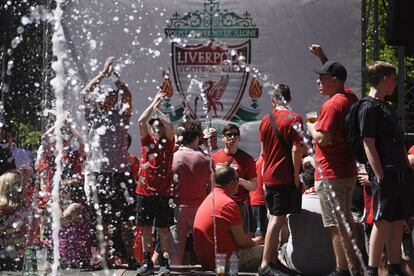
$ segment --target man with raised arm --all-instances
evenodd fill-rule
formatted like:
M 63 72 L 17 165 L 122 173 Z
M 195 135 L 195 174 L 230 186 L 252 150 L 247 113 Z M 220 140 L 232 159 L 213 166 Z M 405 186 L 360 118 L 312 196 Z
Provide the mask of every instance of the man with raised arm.
M 142 243 L 144 255 L 144 264 L 137 270 L 137 275 L 149 275 L 153 273 L 154 265 L 151 259 L 152 234 L 152 227 L 154 226 L 158 229 L 162 253 L 159 263 L 160 267 L 158 275 L 166 275 L 170 273 L 169 266 L 169 256 L 170 236 L 169 227 L 174 224 L 174 210 L 171 202 L 174 190 L 172 175 L 172 165 L 174 153 L 175 142 L 173 125 L 166 116 L 157 108 L 166 94 L 158 92 L 153 101 L 141 115 L 138 120 L 138 126 L 140 131 L 141 143 L 141 161 L 140 178 L 137 185 L 137 222 L 142 228 Z M 153 113 L 156 117 L 150 118 Z
M 351 242 L 341 221 L 335 212 L 334 207 L 335 203 L 331 199 L 331 188 L 335 193 L 335 197 L 338 202 L 339 206 L 351 228 L 354 229 L 354 223 L 351 211 L 351 203 L 354 186 L 356 182 L 356 165 L 351 150 L 346 141 L 345 117 L 348 113 L 353 103 L 357 102 L 357 97 L 343 86 L 347 77 L 347 71 L 340 63 L 332 61 L 327 61 L 326 56 L 321 54 L 322 50 L 318 45 L 313 45 L 309 48 L 314 54 L 320 58 L 323 65 L 321 68 L 315 71 L 319 76 L 317 83 L 320 93 L 330 98 L 320 107 L 320 115 L 318 119 L 315 123 L 307 122 L 307 127 L 315 145 L 315 157 L 320 167 L 322 174 L 315 168 L 315 185 L 320 201 L 322 210 L 324 226 L 329 229 L 331 239 L 333 246 L 336 259 L 336 269 L 328 275 L 349 275 L 347 259 L 345 254 L 348 254 L 352 274 L 356 274 L 360 273 L 354 251 Z M 338 228 L 344 239 L 343 243 L 345 248 L 342 247 L 341 238 Z
M 85 114 L 89 129 L 90 153 L 87 163 L 87 169 L 91 173 L 90 177 L 93 184 L 91 188 L 92 210 L 99 204 L 97 211 L 97 224 L 102 219 L 103 232 L 107 247 L 107 260 L 110 266 L 114 264 L 114 256 L 109 256 L 111 244 L 109 241 L 115 229 L 121 227 L 123 213 L 129 209 L 133 208 L 132 196 L 127 193 L 128 182 L 131 181 L 128 165 L 128 131 L 132 108 L 132 97 L 128 88 L 117 76 L 114 87 L 110 77 L 118 75 L 113 72 L 112 65 L 114 58 L 108 57 L 101 72 L 89 82 L 84 90 Z M 133 241 L 132 237 L 124 237 L 128 250 L 132 256 Z M 103 84 L 104 80 L 112 84 Z

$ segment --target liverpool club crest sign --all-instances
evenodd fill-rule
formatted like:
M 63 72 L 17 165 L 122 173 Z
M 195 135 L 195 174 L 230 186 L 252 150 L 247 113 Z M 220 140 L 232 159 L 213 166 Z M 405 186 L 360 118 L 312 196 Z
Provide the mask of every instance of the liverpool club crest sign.
M 212 120 L 216 119 L 235 122 L 255 120 L 260 111 L 256 102 L 261 95 L 261 86 L 250 72 L 248 66 L 251 62 L 251 39 L 257 39 L 259 33 L 250 14 L 246 12 L 240 15 L 232 11 L 220 9 L 219 0 L 207 0 L 204 4 L 204 9 L 186 13 L 182 16 L 176 12 L 165 27 L 165 35 L 172 40 L 172 71 L 176 88 L 182 100 L 182 109 L 186 110 L 189 116 L 202 120 L 207 119 Z M 252 103 L 249 107 L 241 105 L 247 86 Z M 191 86 L 195 79 L 198 84 L 198 95 L 189 95 L 192 91 Z M 179 120 L 177 114 L 181 116 L 183 112 L 179 111 L 169 115 L 175 121 Z

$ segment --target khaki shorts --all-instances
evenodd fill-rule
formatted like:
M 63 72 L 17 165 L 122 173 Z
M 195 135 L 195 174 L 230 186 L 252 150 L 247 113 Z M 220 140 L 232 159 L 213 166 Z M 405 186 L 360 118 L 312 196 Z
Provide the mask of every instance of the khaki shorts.
M 249 248 L 244 248 L 240 249 L 239 254 L 239 271 L 246 272 L 257 272 L 258 267 L 261 263 L 263 252 L 264 247 L 263 245 L 260 245 Z
M 335 192 L 335 197 L 338 202 L 340 209 L 346 217 L 350 216 L 353 191 L 356 182 L 356 176 L 354 177 L 338 179 L 322 180 L 326 182 L 323 186 L 321 180 L 315 182 L 315 187 L 321 204 L 322 216 L 324 227 L 328 227 L 337 226 L 336 219 L 334 218 L 339 217 L 334 209 L 330 200 L 331 196 L 328 197 L 328 194 L 331 190 Z

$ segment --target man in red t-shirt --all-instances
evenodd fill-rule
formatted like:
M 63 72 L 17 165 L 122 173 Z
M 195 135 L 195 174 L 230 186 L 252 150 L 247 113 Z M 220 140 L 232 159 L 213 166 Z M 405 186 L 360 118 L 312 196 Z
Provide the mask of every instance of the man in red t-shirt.
M 242 215 L 244 229 L 246 233 L 254 233 L 256 227 L 252 214 L 251 208 L 249 204 L 249 191 L 253 191 L 257 188 L 256 181 L 256 173 L 255 162 L 252 156 L 240 149 L 238 147 L 240 140 L 240 131 L 237 125 L 233 124 L 228 124 L 222 131 L 223 134 L 224 148 L 213 153 L 212 158 L 215 165 L 216 169 L 225 165 L 230 166 L 237 170 L 240 178 L 240 180 L 237 193 L 231 198 L 239 205 Z
M 252 239 L 243 231 L 242 220 L 240 210 L 235 201 L 230 197 L 237 192 L 238 183 L 240 179 L 236 170 L 229 166 L 223 166 L 218 168 L 215 174 L 215 186 L 212 191 L 202 203 L 197 211 L 194 221 L 194 227 L 193 231 L 195 251 L 198 259 L 203 268 L 211 270 L 215 268 L 215 253 L 226 253 L 228 259 L 233 252 L 237 252 L 239 257 L 239 271 L 255 271 L 260 262 L 262 250 L 263 246 L 257 246 L 257 238 Z M 217 252 L 215 252 L 215 236 L 216 240 Z M 216 232 L 214 234 L 214 227 Z
M 342 223 L 337 223 L 338 219 L 341 220 L 337 210 L 333 208 L 331 192 L 331 188 L 335 193 L 335 197 L 347 221 L 351 225 L 351 229 L 354 229 L 354 223 L 351 211 L 351 205 L 353 190 L 356 180 L 356 165 L 351 150 L 346 141 L 345 117 L 349 112 L 350 108 L 357 100 L 356 96 L 347 90 L 346 92 L 344 86 L 347 75 L 346 69 L 338 62 L 328 61 L 318 70 L 314 70 L 320 76 L 316 82 L 322 95 L 330 97 L 320 108 L 320 115 L 318 119 L 315 123 L 307 122 L 307 127 L 315 145 L 315 156 L 317 163 L 321 169 L 322 175 L 319 174 L 319 170 L 315 170 L 315 186 L 320 199 L 322 210 L 324 226 L 329 229 L 336 258 L 336 269 L 329 275 L 348 275 L 348 265 L 344 250 L 342 246 L 338 232 L 338 227 L 343 228 Z M 357 268 L 357 262 L 351 242 L 348 235 L 344 235 L 344 243 L 346 251 L 349 255 L 349 260 L 352 270 Z M 341 229 L 341 233 L 346 233 L 345 229 Z
M 257 229 L 260 229 L 260 235 L 263 241 L 265 236 L 268 222 L 267 213 L 267 208 L 265 204 L 265 199 L 263 185 L 262 171 L 263 165 L 263 158 L 262 153 L 256 160 L 257 185 L 256 190 L 249 192 L 250 198 L 250 207 L 251 205 L 253 215 L 257 223 Z
M 144 264 L 137 270 L 137 275 L 148 275 L 152 274 L 154 267 L 151 257 L 151 253 L 152 237 L 151 232 L 153 226 L 157 227 L 160 237 L 160 243 L 162 252 L 161 257 L 159 262 L 160 268 L 158 275 L 169 274 L 169 254 L 170 236 L 169 227 L 174 224 L 174 216 L 173 209 L 170 205 L 170 200 L 173 195 L 172 174 L 172 166 L 174 147 L 175 146 L 173 125 L 165 115 L 157 108 L 166 94 L 159 91 L 152 103 L 142 114 L 138 120 L 142 148 L 140 178 L 138 182 L 136 190 L 137 195 L 137 222 L 142 228 L 142 244 L 144 255 Z M 152 112 L 156 113 L 157 117 L 150 119 Z
M 286 214 L 299 213 L 301 210 L 301 190 L 299 176 L 301 165 L 302 148 L 300 135 L 295 129 L 296 126 L 301 129 L 303 124 L 303 120 L 300 115 L 287 109 L 282 98 L 289 103 L 291 100 L 290 90 L 288 86 L 284 84 L 278 84 L 271 98 L 274 109 L 271 114 L 263 118 L 259 128 L 259 137 L 261 142 L 263 157 L 263 183 L 266 187 L 265 201 L 270 214 L 265 241 L 262 263 L 259 269 L 259 275 L 288 275 L 284 269 L 283 265 L 277 259 L 277 251 L 279 240 L 279 234 L 286 220 Z M 273 116 L 276 128 L 275 130 L 269 116 Z M 280 139 L 275 131 L 279 132 L 284 141 Z

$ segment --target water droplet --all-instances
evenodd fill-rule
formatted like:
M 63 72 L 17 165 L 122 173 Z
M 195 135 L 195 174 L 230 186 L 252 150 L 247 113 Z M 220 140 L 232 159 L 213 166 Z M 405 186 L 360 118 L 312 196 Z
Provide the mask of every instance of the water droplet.
M 26 25 L 31 23 L 31 19 L 30 21 L 29 17 L 25 16 L 24 15 L 21 19 L 21 21 L 22 25 Z
M 88 43 L 89 43 L 90 50 L 91 49 L 93 50 L 96 49 L 96 40 L 91 39 L 91 41 L 90 39 Z
M 23 40 L 21 36 L 17 36 L 12 40 L 11 45 L 11 46 L 13 49 L 17 47 L 21 42 Z

